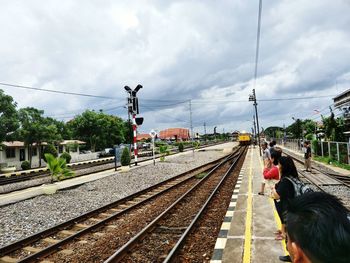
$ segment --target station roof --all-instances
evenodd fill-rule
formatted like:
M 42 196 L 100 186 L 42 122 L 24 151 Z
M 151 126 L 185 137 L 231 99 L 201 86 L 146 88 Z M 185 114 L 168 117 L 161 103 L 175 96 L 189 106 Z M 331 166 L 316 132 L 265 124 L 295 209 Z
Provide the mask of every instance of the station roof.
M 25 143 L 21 141 L 12 141 L 8 142 L 3 142 L 1 143 L 7 147 L 24 147 L 25 145 Z M 41 145 L 48 145 L 46 144 L 48 143 L 45 142 L 41 143 Z M 38 144 L 34 143 L 33 146 L 35 146 Z
M 24 147 L 26 146 L 24 142 L 22 141 L 6 141 L 1 143 L 6 147 L 13 148 Z M 78 140 L 64 140 L 59 143 L 59 145 L 76 144 L 82 145 L 80 144 L 86 144 L 86 142 Z M 42 142 L 41 145 L 46 145 L 49 143 L 45 142 Z M 34 143 L 33 146 L 35 146 L 38 144 Z
M 79 145 L 83 144 L 86 144 L 86 142 L 78 140 L 64 140 L 60 142 L 59 145 L 75 144 L 81 144 Z

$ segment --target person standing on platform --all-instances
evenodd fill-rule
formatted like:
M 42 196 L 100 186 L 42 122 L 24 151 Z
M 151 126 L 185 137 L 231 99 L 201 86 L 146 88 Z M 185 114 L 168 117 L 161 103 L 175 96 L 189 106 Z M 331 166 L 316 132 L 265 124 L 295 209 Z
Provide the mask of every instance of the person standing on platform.
M 275 189 L 273 189 L 272 197 L 276 200 L 275 205 L 282 224 L 281 233 L 277 235 L 276 240 L 282 240 L 286 238 L 285 229 L 285 216 L 287 211 L 288 203 L 295 197 L 295 193 L 293 183 L 287 178 L 294 178 L 298 179 L 298 173 L 292 158 L 283 156 L 280 157 L 278 165 L 280 174 L 280 181 L 275 185 Z M 290 262 L 289 256 L 283 257 L 283 255 L 280 259 L 281 261 Z
M 272 196 L 272 190 L 274 189 L 275 185 L 279 180 L 280 176 L 279 177 L 278 161 L 282 154 L 282 149 L 278 147 L 275 147 L 273 151 L 271 153 L 271 159 L 270 163 L 266 162 L 267 163 L 265 166 L 263 173 L 264 178 L 265 182 L 265 188 L 266 186 L 268 192 L 268 196 Z
M 299 263 L 346 263 L 350 262 L 350 211 L 341 203 L 339 199 L 329 194 L 321 192 L 312 192 L 300 196 L 292 200 L 288 206 L 286 218 L 287 248 L 292 262 Z
M 271 168 L 271 157 L 269 149 L 267 147 L 267 142 L 263 142 L 261 145 L 263 152 L 263 156 L 262 156 L 265 168 Z M 260 195 L 264 195 L 265 185 L 265 180 L 264 178 L 261 185 L 261 189 L 260 192 L 257 193 Z
M 311 172 L 311 150 L 310 143 L 307 141 L 305 141 L 304 144 L 305 154 L 304 152 L 305 166 L 305 171 L 310 172 Z

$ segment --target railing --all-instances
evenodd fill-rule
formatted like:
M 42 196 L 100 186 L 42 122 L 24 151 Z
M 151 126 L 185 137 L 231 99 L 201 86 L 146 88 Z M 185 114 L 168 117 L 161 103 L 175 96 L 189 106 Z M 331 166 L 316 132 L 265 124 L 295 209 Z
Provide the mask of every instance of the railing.
M 350 164 L 350 147 L 349 143 L 344 142 L 324 141 L 312 141 L 311 147 L 312 151 L 315 156 L 327 157 L 331 160 L 335 160 L 339 162 L 339 163 Z M 276 139 L 277 143 L 285 147 L 295 151 L 303 152 L 303 147 L 300 140 L 296 139 L 288 139 L 284 141 L 284 143 L 282 139 Z

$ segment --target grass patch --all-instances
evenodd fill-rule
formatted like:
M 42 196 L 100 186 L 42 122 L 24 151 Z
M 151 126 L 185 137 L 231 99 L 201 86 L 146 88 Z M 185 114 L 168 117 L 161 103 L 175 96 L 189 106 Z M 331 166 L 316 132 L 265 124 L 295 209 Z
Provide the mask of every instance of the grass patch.
M 336 167 L 342 168 L 348 170 L 350 170 L 350 165 L 348 164 L 341 163 L 336 160 L 333 159 L 328 157 L 314 156 L 313 159 L 327 164 L 332 165 Z
M 207 176 L 207 173 L 202 173 L 195 175 L 195 178 L 200 179 L 205 178 L 203 177 Z

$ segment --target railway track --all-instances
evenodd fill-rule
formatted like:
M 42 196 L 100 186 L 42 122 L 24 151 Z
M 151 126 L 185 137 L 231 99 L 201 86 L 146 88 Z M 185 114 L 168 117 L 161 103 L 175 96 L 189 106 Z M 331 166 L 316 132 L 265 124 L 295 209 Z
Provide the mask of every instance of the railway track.
M 285 155 L 289 156 L 295 160 L 299 175 L 301 175 L 301 179 L 307 183 L 313 186 L 314 190 L 326 192 L 331 194 L 340 198 L 347 207 L 350 207 L 350 177 L 329 172 L 325 170 L 315 166 L 312 167 L 312 173 L 303 171 L 304 167 L 303 168 L 304 161 L 288 153 L 284 152 Z
M 69 164 L 68 165 L 72 170 L 79 173 L 74 177 L 87 175 L 93 173 L 109 170 L 114 168 L 114 157 L 109 157 L 111 158 L 100 159 L 88 161 L 83 163 Z M 37 172 L 28 173 L 28 174 L 13 175 L 10 177 L 0 177 L 0 186 L 4 186 L 19 183 L 25 182 L 30 180 L 41 179 L 50 181 L 50 176 L 48 172 L 47 173 L 47 168 L 43 168 L 43 169 Z M 149 156 L 149 153 L 146 152 L 145 154 L 140 154 L 139 156 L 145 159 L 141 159 L 138 161 L 139 163 L 146 162 L 152 160 L 152 157 L 148 158 L 144 156 Z M 26 186 L 19 186 L 13 190 L 3 191 L 0 193 L 6 193 L 17 190 L 26 189 Z M 36 183 L 31 184 L 30 187 L 38 186 L 43 184 L 43 180 L 41 180 Z M 87 170 L 93 167 L 95 168 L 99 166 L 101 166 L 101 169 L 94 169 L 92 172 Z M 216 144 L 211 144 L 209 145 L 204 145 L 198 148 L 202 149 Z M 185 148 L 184 151 L 191 151 L 192 147 L 188 148 Z M 178 151 L 173 151 L 172 155 L 178 153 Z M 156 155 L 156 159 L 160 159 L 160 155 Z M 79 172 L 86 169 L 87 171 Z M 135 162 L 131 161 L 131 165 Z M 110 166 L 106 165 L 110 164 Z M 120 167 L 119 165 L 116 167 Z
M 125 229 L 129 225 L 129 221 L 123 221 L 127 218 L 135 218 L 135 214 L 145 215 L 148 210 L 144 211 L 145 207 L 152 207 L 152 203 L 162 198 L 166 200 L 170 201 L 171 197 L 175 198 L 187 191 L 187 189 L 198 182 L 196 174 L 201 173 L 222 165 L 224 158 L 215 161 L 165 181 L 113 203 L 90 212 L 54 227 L 46 230 L 0 249 L 0 261 L 11 260 L 14 262 L 31 262 L 40 260 L 54 252 L 61 251 L 51 257 L 61 257 L 69 253 L 70 249 L 61 249 L 67 246 L 72 246 L 71 242 L 80 245 L 88 241 L 81 240 L 82 236 L 90 235 L 90 239 L 99 236 L 107 235 L 111 230 L 118 233 Z M 153 207 L 159 215 L 159 207 Z M 135 231 L 128 228 L 132 234 Z M 123 235 L 126 239 L 129 234 Z
M 246 149 L 240 148 L 239 153 L 229 158 L 220 165 L 211 170 L 209 174 L 196 184 L 178 199 L 161 214 L 147 225 L 130 240 L 105 261 L 106 263 L 115 262 L 170 262 L 182 247 L 182 245 L 208 205 L 238 162 L 239 158 L 245 153 Z
M 306 177 L 315 177 L 319 175 L 323 175 L 333 180 L 335 180 L 340 184 L 345 185 L 350 188 L 350 176 L 347 176 L 334 173 L 328 172 L 320 168 L 313 166 L 312 168 L 313 172 L 312 173 L 306 172 L 303 171 L 302 174 Z M 304 164 L 304 160 L 300 160 L 300 159 L 290 154 L 284 152 L 285 155 L 289 156 L 299 163 L 299 164 L 303 165 Z M 319 182 L 318 185 L 327 185 L 327 182 Z M 301 166 L 299 166 L 299 173 L 301 169 L 302 170 Z M 309 174 L 312 176 L 307 176 Z

